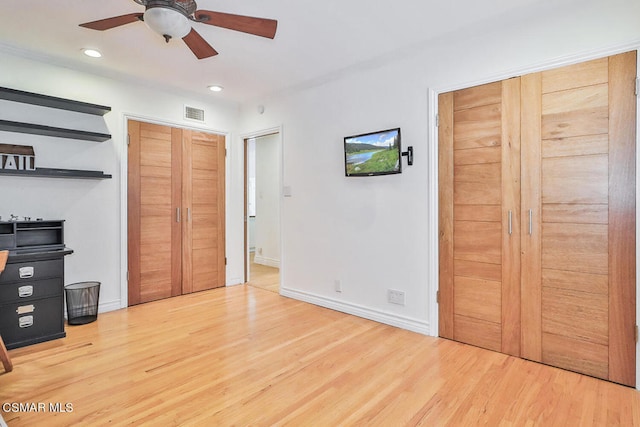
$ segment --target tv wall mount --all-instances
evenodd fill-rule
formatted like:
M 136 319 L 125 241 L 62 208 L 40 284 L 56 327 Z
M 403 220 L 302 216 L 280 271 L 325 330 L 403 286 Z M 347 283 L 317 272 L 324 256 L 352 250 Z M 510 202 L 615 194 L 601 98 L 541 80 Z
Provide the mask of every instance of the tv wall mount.
M 407 157 L 407 164 L 410 166 L 414 165 L 413 164 L 413 146 L 408 146 L 406 152 L 402 152 L 401 155 Z

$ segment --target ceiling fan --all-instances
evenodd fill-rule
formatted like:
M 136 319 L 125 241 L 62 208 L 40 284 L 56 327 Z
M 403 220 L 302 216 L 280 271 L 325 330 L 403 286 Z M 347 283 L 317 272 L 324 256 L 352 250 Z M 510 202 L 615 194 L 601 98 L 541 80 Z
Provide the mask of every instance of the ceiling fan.
M 148 27 L 164 37 L 167 43 L 173 38 L 181 38 L 199 60 L 219 54 L 198 32 L 193 29 L 190 21 L 201 23 L 273 39 L 277 28 L 277 20 L 260 18 L 203 10 L 197 10 L 197 3 L 193 0 L 133 0 L 146 8 L 145 13 L 132 13 L 80 24 L 81 27 L 102 31 L 138 21 L 144 21 Z

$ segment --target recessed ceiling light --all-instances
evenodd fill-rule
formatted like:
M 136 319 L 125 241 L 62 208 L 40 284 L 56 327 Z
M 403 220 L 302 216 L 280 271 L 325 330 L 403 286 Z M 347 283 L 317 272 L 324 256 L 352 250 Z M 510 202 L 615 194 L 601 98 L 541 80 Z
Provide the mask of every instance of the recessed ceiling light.
M 213 85 L 208 87 L 209 89 L 210 90 L 214 92 L 221 92 L 223 89 L 223 87 L 218 85 Z
M 84 49 L 83 52 L 86 55 L 93 58 L 98 58 L 102 57 L 102 54 L 98 51 L 94 49 Z

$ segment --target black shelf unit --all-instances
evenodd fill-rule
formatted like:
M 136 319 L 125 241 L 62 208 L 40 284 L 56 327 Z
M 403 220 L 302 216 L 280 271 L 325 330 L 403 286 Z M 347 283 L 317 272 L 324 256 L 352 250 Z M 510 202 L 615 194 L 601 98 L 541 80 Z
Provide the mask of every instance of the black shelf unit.
M 57 109 L 70 111 L 93 115 L 102 116 L 111 110 L 110 107 L 39 94 L 7 88 L 0 87 L 0 99 Z M 0 131 L 14 132 L 94 142 L 103 142 L 111 139 L 111 135 L 107 134 L 80 130 L 54 127 L 29 123 L 0 120 Z M 58 178 L 87 179 L 109 179 L 113 176 L 100 171 L 45 168 L 37 168 L 33 171 L 27 170 L 0 170 L 0 175 Z
M 0 131 L 6 131 L 56 137 L 82 140 L 96 142 L 103 142 L 111 139 L 111 135 L 107 134 L 71 129 L 62 128 L 26 123 L 0 120 Z
M 0 87 L 0 99 L 3 99 L 17 102 L 72 111 L 89 114 L 102 116 L 111 110 L 111 107 L 71 100 L 45 95 L 33 93 L 7 88 Z
M 100 171 L 83 170 L 67 169 L 44 168 L 37 168 L 34 170 L 0 170 L 0 175 L 17 176 L 41 177 L 52 178 L 65 178 L 88 179 L 109 179 L 113 176 Z

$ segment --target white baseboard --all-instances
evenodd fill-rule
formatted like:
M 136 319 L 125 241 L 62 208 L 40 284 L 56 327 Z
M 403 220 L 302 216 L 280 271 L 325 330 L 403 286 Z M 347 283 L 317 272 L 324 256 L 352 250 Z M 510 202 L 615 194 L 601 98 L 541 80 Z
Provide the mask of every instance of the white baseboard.
M 360 317 L 426 335 L 431 335 L 429 323 L 399 315 L 357 305 L 317 295 L 288 288 L 280 287 L 280 295 L 302 301 Z
M 244 281 L 242 277 L 236 277 L 234 278 L 228 278 L 226 283 L 225 286 L 230 286 L 239 285 L 244 283 Z
M 107 303 L 101 302 L 103 303 L 99 302 L 98 307 L 98 314 L 121 309 L 127 307 L 122 307 L 121 305 L 121 301 L 119 300 L 114 300 L 116 301 L 105 302 Z M 65 301 L 64 314 L 64 318 L 66 319 L 68 318 L 67 311 L 66 303 Z M 0 427 L 2 427 L 1 423 Z
M 116 301 L 105 302 L 99 303 L 98 308 L 98 313 L 108 312 L 110 311 L 114 311 L 122 308 L 121 305 L 121 301 L 119 300 L 114 300 Z
M 280 268 L 280 260 L 259 255 L 255 255 L 254 262 L 254 263 L 268 266 L 278 268 Z

